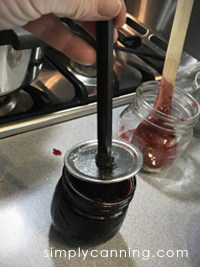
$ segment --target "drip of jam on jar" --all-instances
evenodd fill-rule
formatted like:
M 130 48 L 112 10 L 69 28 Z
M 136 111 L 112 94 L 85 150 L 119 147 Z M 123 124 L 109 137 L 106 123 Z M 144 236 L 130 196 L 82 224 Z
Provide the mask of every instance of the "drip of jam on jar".
M 167 167 L 171 165 L 177 156 L 177 140 L 176 135 L 174 131 L 173 126 L 168 126 L 168 131 L 165 130 L 164 121 L 154 114 L 152 112 L 136 129 L 133 134 L 131 143 L 135 145 L 139 148 L 143 155 L 143 168 L 148 170 L 149 169 L 158 169 Z M 167 115 L 171 115 L 171 108 L 173 92 L 174 87 L 171 83 L 167 82 L 163 76 L 160 86 L 157 98 L 154 105 L 155 109 Z
M 120 139 L 126 142 L 127 142 L 131 143 L 134 130 L 132 129 L 126 130 L 125 126 L 123 125 L 122 125 L 119 131 L 121 133 L 120 135 Z

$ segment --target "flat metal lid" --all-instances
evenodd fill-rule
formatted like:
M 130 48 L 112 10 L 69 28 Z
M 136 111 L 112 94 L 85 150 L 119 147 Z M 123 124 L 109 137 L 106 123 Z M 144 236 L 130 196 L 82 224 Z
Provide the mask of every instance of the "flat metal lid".
M 122 181 L 130 178 L 134 176 L 141 169 L 143 160 L 140 151 L 134 146 L 125 142 L 117 140 L 112 140 L 112 152 L 114 160 L 114 165 L 112 171 L 106 171 L 100 172 L 100 170 L 96 164 L 97 144 L 97 140 L 93 140 L 84 142 L 73 147 L 65 154 L 64 162 L 66 167 L 68 171 L 72 176 L 85 181 L 100 183 L 113 183 Z

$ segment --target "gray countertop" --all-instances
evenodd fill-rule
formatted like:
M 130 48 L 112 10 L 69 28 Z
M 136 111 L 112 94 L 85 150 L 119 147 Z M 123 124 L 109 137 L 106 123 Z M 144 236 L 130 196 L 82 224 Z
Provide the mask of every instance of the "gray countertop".
M 3 139 L 0 139 L 0 267 L 23 267 L 36 266 L 40 267 L 63 266 L 97 266 L 101 267 L 108 266 L 139 266 L 166 267 L 170 266 L 195 267 L 200 267 L 200 186 L 200 139 L 194 137 L 184 155 L 167 174 L 157 175 L 149 175 L 142 173 L 137 174 L 137 187 L 135 195 L 129 207 L 126 219 L 119 233 L 111 240 L 106 243 L 92 249 L 80 248 L 74 250 L 66 246 L 51 226 L 50 207 L 53 193 L 57 182 L 61 175 L 64 154 L 71 146 L 83 141 L 96 138 L 96 115 L 92 115 L 38 130 Z M 54 147 L 62 152 L 62 156 L 54 156 L 53 151 Z M 115 109 L 114 118 L 118 116 L 120 109 Z

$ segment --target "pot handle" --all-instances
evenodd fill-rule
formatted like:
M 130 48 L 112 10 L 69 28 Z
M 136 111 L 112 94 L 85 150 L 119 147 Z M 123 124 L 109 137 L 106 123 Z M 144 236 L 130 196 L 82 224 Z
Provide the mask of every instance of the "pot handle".
M 6 30 L 0 31 L 0 46 L 5 45 L 12 45 L 12 47 L 16 50 L 30 49 L 38 47 L 42 47 L 46 46 L 46 43 L 29 32 L 24 29 L 19 27 L 20 28 L 18 28 L 11 30 Z

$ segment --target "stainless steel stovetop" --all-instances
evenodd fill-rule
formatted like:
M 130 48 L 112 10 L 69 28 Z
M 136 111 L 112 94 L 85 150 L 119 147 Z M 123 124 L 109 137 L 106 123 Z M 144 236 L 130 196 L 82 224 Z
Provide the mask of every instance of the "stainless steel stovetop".
M 57 51 L 49 47 L 46 50 L 43 66 L 36 80 L 31 84 L 12 94 L 0 99 L 0 138 L 2 138 L 13 135 L 47 126 L 79 117 L 91 114 L 96 112 L 96 102 L 97 98 L 96 91 L 96 70 L 95 66 L 88 67 L 77 64 Z M 113 107 L 129 104 L 136 89 L 142 82 L 152 79 L 160 79 L 167 44 L 165 40 L 140 23 L 131 15 L 127 13 L 127 23 L 119 30 L 119 39 L 114 49 L 114 68 L 113 91 Z M 196 60 L 185 52 L 182 59 L 183 65 L 186 62 L 193 62 Z M 125 47 L 127 51 L 121 51 Z

